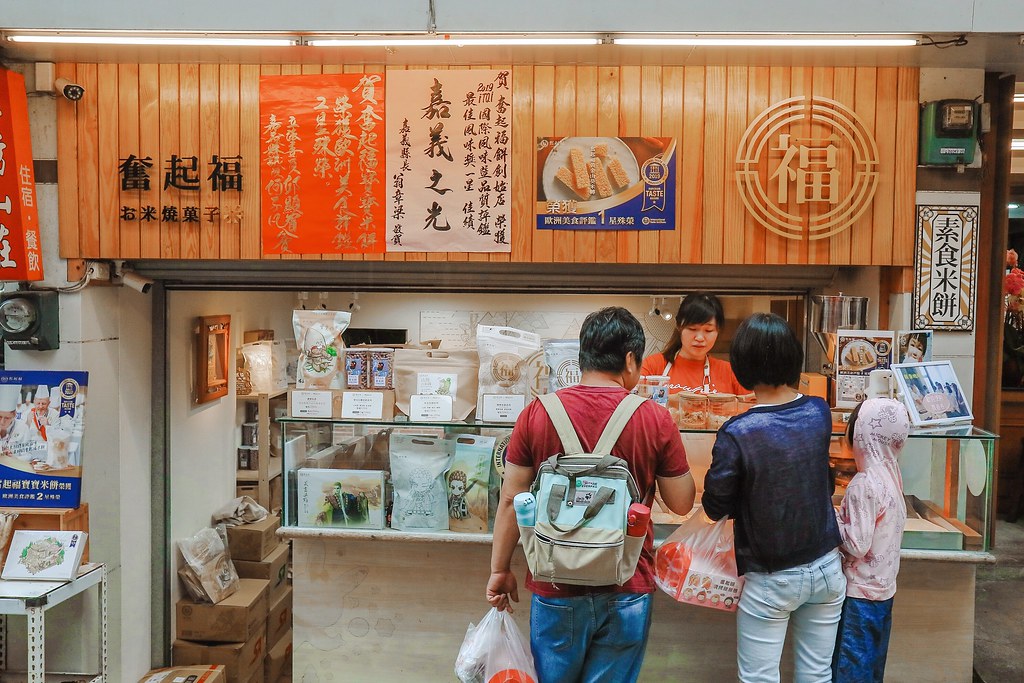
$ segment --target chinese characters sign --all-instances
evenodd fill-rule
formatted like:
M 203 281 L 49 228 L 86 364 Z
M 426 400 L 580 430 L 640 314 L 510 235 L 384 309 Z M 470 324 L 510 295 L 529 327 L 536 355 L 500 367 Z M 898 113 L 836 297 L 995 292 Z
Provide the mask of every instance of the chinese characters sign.
M 838 102 L 827 98 L 799 96 L 777 102 L 759 114 L 745 131 L 736 154 L 736 178 L 741 198 L 748 212 L 767 229 L 787 239 L 817 240 L 828 238 L 847 229 L 858 220 L 872 203 L 878 183 L 878 151 L 872 135 L 855 112 Z
M 197 203 L 203 182 L 213 193 L 241 193 L 243 188 L 242 157 L 212 154 L 204 169 L 198 156 L 181 156 L 172 153 L 164 162 L 163 167 L 154 169 L 155 162 L 151 156 L 141 157 L 130 152 L 126 157 L 119 159 L 118 172 L 121 196 L 125 199 L 125 192 L 148 193 L 154 186 L 154 177 L 169 201 L 172 192 L 177 192 L 185 204 L 180 209 L 175 203 L 167 203 L 157 206 L 146 203 L 140 206 L 124 204 L 119 207 L 119 221 L 150 223 L 214 223 L 222 220 L 227 223 L 241 223 L 243 215 L 240 205 L 224 206 L 201 206 Z
M 947 193 L 919 193 L 917 211 L 917 239 L 912 319 L 915 327 L 926 329 L 973 330 L 976 292 L 978 215 L 979 197 L 976 193 L 955 194 Z M 949 203 L 921 203 L 943 199 L 954 201 Z
M 23 76 L 0 68 L 0 281 L 37 281 L 43 279 L 42 257 L 36 203 L 35 186 L 26 93 Z
M 510 188 L 512 121 L 511 73 L 507 70 L 453 70 L 449 71 L 392 71 L 388 73 L 389 98 L 387 104 L 387 231 L 388 251 L 465 252 L 510 252 L 511 193 Z
M 385 250 L 383 157 L 384 151 L 384 80 L 382 74 L 338 74 L 334 75 L 266 76 L 260 78 L 260 115 L 262 244 L 264 254 L 380 253 Z
M 561 138 L 541 137 L 537 142 L 538 183 L 536 209 L 538 229 L 628 230 L 633 229 L 653 229 L 672 230 L 675 226 L 675 139 L 652 137 L 571 137 Z

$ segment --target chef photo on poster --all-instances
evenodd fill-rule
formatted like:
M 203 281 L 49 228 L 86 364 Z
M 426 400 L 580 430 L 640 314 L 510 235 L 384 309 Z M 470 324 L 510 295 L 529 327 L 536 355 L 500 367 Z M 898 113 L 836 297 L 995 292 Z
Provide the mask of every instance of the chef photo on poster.
M 836 371 L 836 407 L 845 408 L 852 408 L 867 397 L 868 377 L 873 370 L 890 368 L 892 361 L 892 354 L 895 336 L 893 331 L 879 330 L 837 330 L 836 356 L 833 360 Z
M 946 360 L 917 363 L 894 364 L 892 369 L 903 401 L 907 408 L 914 426 L 946 425 L 972 422 L 973 416 L 965 395 L 950 361 Z
M 537 229 L 584 230 L 673 230 L 675 226 L 676 139 L 664 137 L 539 137 L 537 141 Z
M 82 468 L 82 441 L 89 373 L 74 371 L 0 371 L 0 507 L 40 507 L 77 508 L 80 503 Z

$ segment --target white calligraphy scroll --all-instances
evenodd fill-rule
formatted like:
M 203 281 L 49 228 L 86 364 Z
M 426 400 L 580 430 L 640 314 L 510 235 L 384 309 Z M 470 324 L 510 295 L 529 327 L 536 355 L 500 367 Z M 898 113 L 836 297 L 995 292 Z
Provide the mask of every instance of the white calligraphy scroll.
M 388 96 L 386 101 L 387 151 L 387 250 L 435 252 L 510 252 L 511 239 L 511 171 L 512 107 L 511 72 L 505 70 L 393 71 L 388 72 Z
M 912 316 L 914 326 L 921 329 L 958 330 L 973 330 L 975 316 L 980 193 L 918 192 L 917 197 L 917 235 L 915 255 L 915 279 Z

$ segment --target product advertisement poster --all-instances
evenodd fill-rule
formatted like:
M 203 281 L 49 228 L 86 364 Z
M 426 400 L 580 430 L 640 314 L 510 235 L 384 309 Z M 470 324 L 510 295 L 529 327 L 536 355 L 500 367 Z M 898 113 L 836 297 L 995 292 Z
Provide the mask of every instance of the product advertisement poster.
M 0 507 L 78 508 L 80 502 L 82 466 L 82 443 L 88 379 L 88 373 L 68 371 L 0 371 Z
M 536 209 L 538 229 L 584 230 L 675 230 L 676 200 L 676 138 L 650 137 L 542 137 L 537 139 L 537 194 Z
M 837 334 L 836 357 L 833 362 L 836 369 L 836 408 L 852 408 L 866 398 L 869 375 L 874 370 L 887 369 L 891 366 L 895 335 L 893 331 L 879 330 L 838 330 Z

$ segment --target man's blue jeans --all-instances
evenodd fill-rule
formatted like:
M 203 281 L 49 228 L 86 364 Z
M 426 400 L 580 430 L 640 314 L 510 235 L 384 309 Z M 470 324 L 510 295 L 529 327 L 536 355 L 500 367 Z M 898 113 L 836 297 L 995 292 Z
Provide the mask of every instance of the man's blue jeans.
M 605 682 L 626 683 L 636 681 L 640 672 L 650 626 L 653 595 L 630 593 L 603 593 L 571 598 L 545 598 L 534 595 L 531 604 L 531 646 L 540 683 L 590 683 Z
M 737 660 L 740 680 L 744 683 L 777 683 L 780 679 L 779 666 L 788 627 L 792 621 L 796 683 L 830 683 L 832 676 L 831 663 L 846 587 L 839 550 L 833 550 L 812 562 L 772 573 L 747 573 L 737 615 Z

